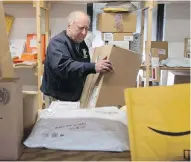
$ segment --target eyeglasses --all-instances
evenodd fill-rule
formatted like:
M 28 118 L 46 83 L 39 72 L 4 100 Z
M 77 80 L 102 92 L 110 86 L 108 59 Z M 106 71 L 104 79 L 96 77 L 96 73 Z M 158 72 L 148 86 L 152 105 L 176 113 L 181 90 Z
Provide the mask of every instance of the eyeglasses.
M 77 26 L 77 28 L 79 31 L 83 31 L 85 29 L 86 32 L 87 30 L 88 32 L 89 28 L 88 26 Z

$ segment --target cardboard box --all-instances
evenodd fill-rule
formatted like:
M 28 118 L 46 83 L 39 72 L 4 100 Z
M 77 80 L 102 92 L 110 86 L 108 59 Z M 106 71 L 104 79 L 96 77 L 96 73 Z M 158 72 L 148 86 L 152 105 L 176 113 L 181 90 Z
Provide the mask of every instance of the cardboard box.
M 16 79 L 1 79 L 0 82 L 0 132 L 1 130 L 0 137 L 0 160 L 17 160 L 19 157 L 22 151 L 22 146 L 21 142 L 23 137 L 23 107 L 22 90 Z
M 182 84 L 186 83 L 190 83 L 190 72 L 189 70 L 187 71 L 169 71 L 168 74 L 167 81 L 167 85 Z
M 0 78 L 13 78 L 15 77 L 15 73 L 14 72 L 12 60 L 9 48 L 8 38 L 6 28 L 5 17 L 4 10 L 2 2 L 0 2 L 0 23 L 1 21 L 0 30 Z
M 168 42 L 166 41 L 151 41 L 151 55 L 155 57 L 157 56 L 159 57 L 159 61 L 164 60 L 166 60 L 168 57 Z
M 126 32 L 132 33 L 136 32 L 136 26 L 137 20 L 136 13 L 100 13 L 102 14 L 98 14 L 97 21 L 97 30 L 103 32 L 119 32 L 117 33 Z
M 26 139 L 30 134 L 36 122 L 38 115 L 38 101 L 37 103 L 38 99 L 37 97 L 38 91 L 23 91 L 23 115 L 24 131 L 24 139 Z
M 116 106 L 120 105 L 121 106 L 125 105 L 124 96 L 124 89 L 132 87 L 136 87 L 136 81 L 138 72 L 141 65 L 141 55 L 132 51 L 124 49 L 111 45 L 107 45 L 99 47 L 96 48 L 94 53 L 93 58 L 94 61 L 99 60 L 107 56 L 113 65 L 114 69 L 115 69 L 114 72 L 103 74 L 98 74 L 100 73 L 89 75 L 86 81 L 84 89 L 82 93 L 81 100 L 81 106 L 82 108 L 93 107 L 112 106 Z
M 133 33 L 102 33 L 102 40 L 105 41 L 133 41 Z
M 37 35 L 35 34 L 27 34 L 26 47 L 26 53 L 38 53 L 38 47 L 37 49 L 38 44 L 37 39 Z M 41 37 L 41 48 L 42 60 L 43 62 L 45 58 L 46 48 L 45 34 L 42 34 Z

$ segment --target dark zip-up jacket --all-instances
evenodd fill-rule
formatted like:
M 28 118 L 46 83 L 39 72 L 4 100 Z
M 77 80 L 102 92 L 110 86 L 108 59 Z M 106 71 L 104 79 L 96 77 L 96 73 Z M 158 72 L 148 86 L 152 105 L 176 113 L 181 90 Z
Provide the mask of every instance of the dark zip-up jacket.
M 77 49 L 74 42 L 66 35 L 66 31 L 63 31 L 51 39 L 48 46 L 44 66 L 44 71 L 41 88 L 42 93 L 46 95 L 62 101 L 77 101 L 80 99 L 81 95 L 87 75 L 91 73 L 96 73 L 95 68 L 95 64 L 90 62 L 90 57 L 88 48 L 84 41 L 79 45 L 79 49 Z

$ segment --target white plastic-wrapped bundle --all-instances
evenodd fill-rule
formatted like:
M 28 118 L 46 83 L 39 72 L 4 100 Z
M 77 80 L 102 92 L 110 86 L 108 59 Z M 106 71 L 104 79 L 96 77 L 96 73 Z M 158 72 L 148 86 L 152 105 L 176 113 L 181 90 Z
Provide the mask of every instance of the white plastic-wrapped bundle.
M 129 150 L 129 146 L 127 126 L 127 120 L 125 111 L 120 110 L 115 107 L 107 107 L 103 108 L 83 109 L 72 109 L 72 110 L 60 108 L 48 109 L 44 109 L 41 113 L 39 119 L 36 124 L 32 132 L 28 138 L 24 143 L 28 147 L 36 148 L 43 147 L 51 149 L 70 150 L 75 150 L 98 151 L 122 151 Z

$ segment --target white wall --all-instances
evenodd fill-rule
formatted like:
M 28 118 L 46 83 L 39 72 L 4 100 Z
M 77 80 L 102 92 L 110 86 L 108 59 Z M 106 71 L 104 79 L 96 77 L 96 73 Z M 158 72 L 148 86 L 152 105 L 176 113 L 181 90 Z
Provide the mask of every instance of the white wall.
M 50 24 L 51 34 L 53 36 L 57 34 L 63 30 L 66 29 L 67 21 L 67 16 L 68 16 L 70 12 L 77 10 L 81 10 L 82 11 L 87 12 L 87 5 L 85 4 L 69 4 L 55 3 L 57 4 L 53 4 L 50 14 L 51 16 Z
M 104 41 L 103 43 L 101 36 L 101 32 L 97 30 L 96 23 L 97 25 L 97 15 L 103 11 L 101 10 L 105 5 L 107 3 L 94 3 L 93 6 L 93 23 L 92 21 L 93 26 L 92 30 L 95 37 L 94 38 L 93 44 L 92 45 L 93 47 L 97 47 L 103 45 L 104 45 Z
M 30 4 L 8 4 L 4 5 L 6 15 L 7 14 L 9 14 L 15 17 L 12 30 L 10 34 L 10 39 L 25 39 L 27 34 L 30 33 L 36 33 L 36 11 L 34 7 Z M 56 4 L 52 4 L 52 8 L 50 14 L 51 19 L 50 20 L 50 24 L 51 36 L 53 36 L 66 28 L 67 21 L 67 17 L 69 13 L 75 10 L 80 10 L 86 12 L 86 4 L 70 4 L 58 3 L 54 3 Z
M 184 38 L 186 37 L 190 37 L 190 2 L 184 3 L 186 2 L 182 3 L 181 2 L 179 3 L 175 3 L 167 4 L 165 13 L 166 11 L 165 25 L 164 40 L 168 41 L 169 43 L 169 58 L 183 58 L 184 56 Z
M 27 34 L 30 33 L 36 33 L 36 29 L 35 12 L 36 14 L 35 8 L 31 7 L 33 6 L 29 4 L 21 4 L 23 5 L 15 4 L 6 4 L 8 5 L 4 5 L 5 13 L 7 14 L 11 14 L 9 15 L 14 16 L 14 22 L 11 31 L 10 35 L 10 39 L 25 39 Z

